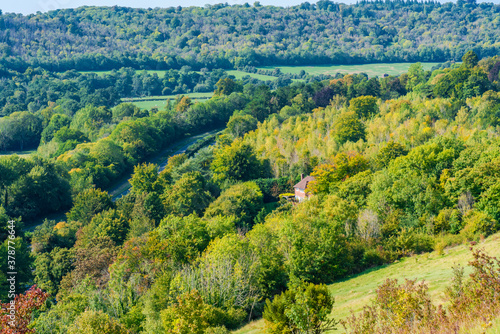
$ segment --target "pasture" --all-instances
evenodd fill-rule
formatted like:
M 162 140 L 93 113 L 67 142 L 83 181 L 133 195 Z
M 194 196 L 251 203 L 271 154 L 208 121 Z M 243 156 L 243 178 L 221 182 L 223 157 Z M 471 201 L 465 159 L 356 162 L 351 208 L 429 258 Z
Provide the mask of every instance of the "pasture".
M 349 74 L 360 73 L 365 73 L 370 77 L 376 76 L 381 77 L 385 74 L 392 75 L 399 75 L 407 72 L 412 63 L 381 63 L 377 64 L 346 65 L 328 65 L 306 66 L 277 66 L 257 67 L 261 69 L 273 70 L 277 67 L 284 73 L 299 74 L 301 70 L 302 70 L 311 75 L 329 74 L 334 75 L 337 73 Z M 441 63 L 422 63 L 422 65 L 425 70 L 429 70 L 434 66 Z
M 132 103 L 142 109 L 146 109 L 150 110 L 151 108 L 155 107 L 161 110 L 165 107 L 167 100 L 175 101 L 178 97 L 183 95 L 188 96 L 194 101 L 192 102 L 203 100 L 210 99 L 213 95 L 212 91 L 207 93 L 193 93 L 174 95 L 154 96 L 138 98 L 125 98 L 121 100 L 123 102 Z

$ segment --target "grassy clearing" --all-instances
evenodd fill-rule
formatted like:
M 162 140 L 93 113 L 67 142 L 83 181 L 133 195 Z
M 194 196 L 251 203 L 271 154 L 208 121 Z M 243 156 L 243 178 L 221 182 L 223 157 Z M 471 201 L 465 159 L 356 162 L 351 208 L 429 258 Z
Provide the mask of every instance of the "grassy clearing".
M 233 70 L 227 70 L 228 75 L 234 75 L 236 79 L 240 79 L 247 75 L 251 77 L 259 80 L 266 81 L 270 80 L 272 81 L 277 79 L 277 77 L 270 76 L 253 73 L 248 73 L 243 71 Z
M 288 73 L 297 74 L 302 70 L 312 75 L 327 74 L 334 75 L 337 73 L 351 74 L 356 73 L 365 73 L 370 77 L 378 76 L 381 77 L 385 74 L 394 75 L 399 75 L 407 72 L 412 63 L 382 63 L 378 64 L 347 65 L 305 66 L 275 66 L 259 67 L 262 69 L 272 70 L 277 67 L 280 68 L 283 73 Z M 434 66 L 441 63 L 422 63 L 424 69 L 429 70 Z
M 263 81 L 272 80 L 276 80 L 277 78 L 272 76 L 264 75 L 249 73 L 237 70 L 227 70 L 225 71 L 229 74 L 227 75 L 234 75 L 236 79 L 240 79 L 245 76 L 248 75 L 253 78 L 255 78 Z M 111 74 L 112 71 L 79 71 L 78 73 L 86 74 L 93 73 L 98 74 L 96 75 L 102 76 L 107 74 Z M 165 76 L 166 70 L 144 70 L 149 74 L 153 74 L 155 73 L 157 74 L 159 78 L 163 78 Z M 138 70 L 135 72 L 140 72 L 145 71 L 143 70 Z
M 172 100 L 176 100 L 178 96 L 183 95 L 189 96 L 193 101 L 200 101 L 208 99 L 213 96 L 213 92 L 209 92 L 205 93 L 193 93 L 174 95 L 154 96 L 138 98 L 126 98 L 122 99 L 122 102 L 132 103 L 142 109 L 150 109 L 154 107 L 158 108 L 160 111 L 164 108 L 168 99 Z
M 442 255 L 434 252 L 406 258 L 396 263 L 368 270 L 360 274 L 330 285 L 329 288 L 335 299 L 332 315 L 335 319 L 343 319 L 347 317 L 353 312 L 358 312 L 374 298 L 376 288 L 388 278 L 402 280 L 406 278 L 423 280 L 429 285 L 429 292 L 435 304 L 445 304 L 445 290 L 453 276 L 452 267 L 459 264 L 465 267 L 472 258 L 468 245 L 462 245 L 451 248 L 445 249 Z M 487 254 L 494 256 L 500 256 L 500 233 L 492 236 L 476 246 L 484 249 Z M 239 334 L 249 334 L 264 333 L 264 323 L 262 319 L 253 322 L 235 332 Z M 487 333 L 500 333 L 500 317 L 493 322 Z M 471 269 L 466 267 L 466 276 L 470 273 Z M 482 328 L 478 327 L 477 333 L 483 333 Z
M 17 155 L 21 157 L 26 157 L 36 152 L 36 150 L 24 150 L 22 151 L 0 151 L 0 157 L 3 156 Z
M 159 78 L 163 78 L 165 74 L 166 70 L 136 70 L 136 72 L 142 72 L 144 71 L 148 73 L 148 74 L 152 74 L 156 73 L 157 74 Z M 86 74 L 93 73 L 97 74 L 97 75 L 101 76 L 112 73 L 112 71 L 78 71 L 78 73 Z

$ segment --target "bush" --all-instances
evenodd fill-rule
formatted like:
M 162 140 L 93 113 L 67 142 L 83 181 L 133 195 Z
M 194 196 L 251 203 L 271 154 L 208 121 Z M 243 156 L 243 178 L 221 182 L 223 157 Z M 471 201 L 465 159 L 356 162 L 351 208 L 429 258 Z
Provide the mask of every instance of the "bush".
M 290 289 L 275 297 L 273 301 L 267 300 L 263 316 L 265 320 L 266 324 L 267 333 L 273 334 L 290 333 L 324 333 L 329 330 L 333 330 L 337 322 L 333 319 L 328 319 L 331 312 L 334 301 L 326 286 L 324 285 L 315 285 L 311 283 L 291 287 Z
M 402 284 L 398 284 L 397 280 L 388 279 L 377 289 L 375 298 L 370 306 L 365 306 L 361 314 L 352 316 L 342 323 L 348 334 L 382 333 L 436 333 L 469 333 L 471 328 L 476 328 L 480 323 L 484 329 L 486 323 L 500 313 L 500 260 L 494 257 L 489 256 L 480 250 L 472 250 L 473 260 L 468 263 L 472 268 L 469 281 L 464 278 L 464 268 L 460 267 L 453 268 L 454 274 L 451 284 L 446 291 L 449 301 L 449 307 L 446 311 L 440 306 L 436 307 L 431 303 L 427 285 L 411 280 L 407 280 Z
M 364 253 L 363 258 L 363 262 L 366 267 L 370 267 L 379 266 L 387 262 L 387 261 L 384 255 L 380 250 L 376 249 L 369 249 Z
M 490 216 L 486 213 L 480 211 L 472 210 L 465 215 L 464 220 L 465 226 L 461 232 L 461 233 L 466 239 L 471 240 L 476 239 L 480 235 L 487 236 L 492 234 L 498 230 L 498 226 L 497 221 Z
M 462 227 L 463 229 L 460 213 L 457 209 L 452 209 L 448 208 L 440 211 L 438 215 L 435 219 L 433 229 L 434 234 L 445 232 L 449 232 L 456 233 L 460 231 Z
M 440 255 L 442 254 L 443 250 L 447 247 L 459 245 L 463 243 L 466 240 L 462 234 L 457 235 L 453 234 L 446 234 L 439 236 L 435 237 L 434 250 Z
M 444 318 L 444 313 L 441 308 L 437 308 L 432 304 L 428 291 L 428 287 L 423 283 L 419 283 L 415 280 L 407 280 L 402 284 L 398 284 L 398 281 L 394 279 L 388 279 L 376 290 L 376 297 L 370 306 L 365 306 L 362 313 L 358 315 L 353 315 L 342 323 L 347 333 L 353 334 L 376 333 L 425 333 L 424 327 L 429 332 L 430 328 L 434 330 L 438 328 L 439 319 Z
M 419 253 L 432 251 L 434 248 L 434 242 L 435 242 L 433 237 L 424 233 L 411 229 L 402 229 L 398 235 L 393 235 L 388 238 L 385 242 L 386 248 L 391 251 L 395 252 L 402 256 L 408 255 L 414 253 Z

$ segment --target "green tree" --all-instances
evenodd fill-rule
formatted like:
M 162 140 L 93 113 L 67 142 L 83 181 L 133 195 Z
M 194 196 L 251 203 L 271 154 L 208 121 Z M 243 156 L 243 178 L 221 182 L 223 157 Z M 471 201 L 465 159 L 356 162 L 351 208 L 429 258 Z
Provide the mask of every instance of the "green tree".
M 206 182 L 200 172 L 190 172 L 185 174 L 171 187 L 166 189 L 165 192 L 162 196 L 163 203 L 165 207 L 165 211 L 177 215 L 188 215 L 195 213 L 201 215 L 210 202 L 212 197 L 207 190 Z
M 354 111 L 359 118 L 365 118 L 369 117 L 373 115 L 377 112 L 377 98 L 373 96 L 359 96 L 361 97 L 354 98 L 349 101 L 349 110 Z
M 365 140 L 365 125 L 360 121 L 358 117 L 354 111 L 348 112 L 343 112 L 337 119 L 334 124 L 334 137 L 341 145 L 348 141 L 355 142 L 361 139 Z
M 57 131 L 64 127 L 69 127 L 71 120 L 67 115 L 61 114 L 54 114 L 51 118 L 49 123 L 47 127 L 42 131 L 41 138 L 42 142 L 49 143 L 47 142 L 51 141 Z
M 169 181 L 169 176 L 167 172 L 159 173 L 158 170 L 158 166 L 154 164 L 149 163 L 142 163 L 144 164 L 134 166 L 134 173 L 129 181 L 132 187 L 131 191 L 138 194 L 143 193 L 155 193 L 162 194 Z
M 89 224 L 83 227 L 83 228 L 79 234 L 78 241 L 79 246 L 92 244 L 95 239 L 106 237 L 113 241 L 117 245 L 121 245 L 126 239 L 129 229 L 129 222 L 126 217 L 122 213 L 115 209 L 110 209 L 98 213 L 94 216 Z
M 261 163 L 257 158 L 251 146 L 245 143 L 240 139 L 236 139 L 231 145 L 216 150 L 215 153 L 214 159 L 211 165 L 211 169 L 213 172 L 213 178 L 215 182 L 222 183 L 225 181 L 247 181 L 258 178 L 262 175 L 263 168 Z
M 49 253 L 44 253 L 37 255 L 34 265 L 35 269 L 34 273 L 35 277 L 34 280 L 38 287 L 52 296 L 56 295 L 58 291 L 59 285 L 63 277 L 73 269 L 73 261 L 74 259 L 72 251 L 68 249 L 56 247 Z
M 112 118 L 114 122 L 118 122 L 124 118 L 127 117 L 134 117 L 141 114 L 141 109 L 135 105 L 131 103 L 122 103 L 112 109 Z
M 419 84 L 423 84 L 425 81 L 425 72 L 420 62 L 411 65 L 410 66 L 407 73 L 407 77 L 406 90 L 409 91 L 413 91 Z
M 176 303 L 161 312 L 161 316 L 163 324 L 167 333 L 178 334 L 204 334 L 211 327 L 216 327 L 222 325 L 224 318 L 223 311 L 205 303 L 197 291 L 194 290 L 190 292 L 178 297 Z
M 229 95 L 234 92 L 241 92 L 243 89 L 242 85 L 229 78 L 224 78 L 226 79 L 219 79 L 219 80 L 216 84 L 217 88 L 214 93 L 214 95 L 218 96 L 223 95 Z
M 239 184 L 233 186 L 224 191 L 216 201 L 212 202 L 205 212 L 205 217 L 214 217 L 219 215 L 228 216 L 234 216 L 236 219 L 235 225 L 240 228 L 250 228 L 254 219 L 262 208 L 263 206 L 263 195 L 259 187 L 253 181 Z
M 228 132 L 234 136 L 235 138 L 244 136 L 242 135 L 257 128 L 257 120 L 253 116 L 249 115 L 233 115 L 229 120 L 226 127 Z
M 470 69 L 476 66 L 477 66 L 479 60 L 477 55 L 474 51 L 470 50 L 466 52 L 462 58 L 462 62 L 463 62 L 462 66 L 463 66 L 466 68 Z
M 88 142 L 89 140 L 84 134 L 84 133 L 76 129 L 72 129 L 68 127 L 63 127 L 59 129 L 59 130 L 55 132 L 54 137 L 55 140 L 60 143 L 63 143 L 70 140 L 73 140 L 79 143 Z
M 76 221 L 83 225 L 89 224 L 91 220 L 94 215 L 102 211 L 109 209 L 113 207 L 113 203 L 111 198 L 107 192 L 104 192 L 99 189 L 95 189 L 91 188 L 86 190 L 82 193 L 78 194 L 74 202 L 73 208 L 68 212 L 67 217 L 68 221 Z
M 166 250 L 170 257 L 173 263 L 189 263 L 196 259 L 205 249 L 209 245 L 210 237 L 207 228 L 207 222 L 193 214 L 182 217 L 171 215 L 166 216 L 161 222 L 156 231 L 161 239 L 165 241 L 166 246 Z
M 323 164 L 315 167 L 311 175 L 315 178 L 308 186 L 308 191 L 314 194 L 326 194 L 335 191 L 340 184 L 340 182 L 344 180 L 368 169 L 369 165 L 368 160 L 361 155 L 357 154 L 353 155 L 348 155 L 344 153 L 339 153 L 333 158 L 333 162 L 329 164 Z
M 7 259 L 11 256 L 14 248 L 15 258 L 16 280 L 14 281 L 16 292 L 25 291 L 25 287 L 29 285 L 32 280 L 32 270 L 33 258 L 28 244 L 25 239 L 19 236 L 14 239 L 8 238 L 0 244 L 0 256 L 6 260 L 0 262 L 0 272 L 4 275 L 4 273 L 12 272 L 9 268 Z M 6 276 L 0 277 L 4 279 L 0 283 L 0 300 L 6 301 L 12 299 L 7 297 L 11 288 Z
M 330 317 L 334 301 L 328 289 L 325 285 L 315 285 L 311 283 L 307 284 L 302 283 L 298 285 L 292 285 L 290 289 L 275 297 L 272 302 L 267 298 L 263 316 L 265 320 L 267 332 L 271 334 L 301 333 L 322 334 L 335 329 L 335 325 L 339 323 Z
M 407 155 L 408 151 L 404 146 L 397 142 L 390 141 L 382 147 L 376 157 L 376 163 L 379 168 L 383 168 L 388 166 L 389 162 L 400 156 Z

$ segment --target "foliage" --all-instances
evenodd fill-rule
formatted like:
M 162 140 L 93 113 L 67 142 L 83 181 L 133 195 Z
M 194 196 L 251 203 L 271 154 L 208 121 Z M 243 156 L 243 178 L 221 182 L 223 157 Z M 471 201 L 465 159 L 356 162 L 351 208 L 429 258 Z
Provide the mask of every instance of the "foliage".
M 0 325 L 1 323 L 0 333 L 5 334 L 24 334 L 35 333 L 36 331 L 28 326 L 31 321 L 34 313 L 43 306 L 49 295 L 43 291 L 35 285 L 23 294 L 17 294 L 13 300 L 12 298 L 12 303 L 7 303 L 1 304 L 0 317 Z M 12 316 L 12 311 L 13 307 L 15 310 L 14 316 Z
M 415 332 L 422 332 L 423 329 L 430 330 L 437 330 L 440 319 L 446 319 L 443 310 L 434 306 L 431 301 L 428 292 L 428 287 L 423 283 L 418 283 L 414 280 L 407 280 L 402 284 L 398 284 L 398 280 L 388 279 L 376 290 L 377 295 L 371 306 L 366 306 L 361 314 L 351 316 L 344 325 L 349 327 L 349 333 L 364 333 L 371 332 L 375 333 L 390 332 L 402 332 L 406 333 Z
M 328 319 L 332 310 L 334 301 L 325 285 L 315 285 L 311 283 L 307 284 L 302 283 L 301 285 L 293 286 L 289 289 L 280 295 L 275 297 L 273 301 L 267 300 L 263 316 L 266 321 L 266 333 L 282 333 L 324 333 L 333 329 L 336 323 L 335 319 Z
M 220 326 L 224 321 L 224 317 L 226 316 L 222 310 L 204 303 L 199 293 L 195 289 L 191 292 L 183 295 L 177 298 L 177 303 L 162 311 L 162 321 L 167 333 L 186 334 L 194 333 L 195 334 L 205 334 L 208 328 Z
M 472 272 L 467 280 L 464 274 L 464 268 L 459 266 L 453 268 L 453 279 L 445 291 L 449 302 L 446 310 L 441 304 L 437 307 L 431 303 L 427 285 L 423 282 L 418 284 L 415 280 L 406 280 L 403 284 L 398 284 L 397 280 L 389 279 L 378 287 L 376 297 L 369 306 L 365 306 L 362 312 L 358 315 L 353 315 L 346 320 L 342 322 L 347 333 L 385 333 L 389 332 L 408 333 L 443 333 L 469 331 L 479 324 L 488 327 L 488 320 L 497 315 L 499 311 L 498 295 L 500 287 L 498 282 L 499 274 L 499 260 L 486 254 L 481 250 L 471 248 L 473 259 L 469 262 Z
M 339 116 L 334 125 L 335 138 L 338 142 L 342 144 L 348 141 L 355 142 L 361 139 L 365 139 L 365 126 L 359 119 L 355 112 L 352 111 L 343 113 Z
M 318 165 L 311 174 L 315 178 L 308 186 L 308 190 L 315 194 L 327 194 L 335 190 L 342 181 L 354 176 L 358 173 L 365 171 L 368 167 L 368 162 L 364 157 L 358 154 L 349 154 L 341 153 L 332 158 L 333 163 L 329 164 Z
M 258 178 L 262 175 L 262 163 L 257 158 L 252 148 L 252 147 L 240 140 L 236 140 L 230 145 L 216 150 L 215 153 L 214 159 L 211 165 L 211 169 L 213 172 L 213 179 L 217 182 L 221 183 L 225 181 L 247 181 Z
M 249 229 L 252 225 L 254 219 L 263 206 L 263 196 L 260 189 L 255 182 L 247 182 L 235 185 L 222 192 L 221 196 L 211 203 L 205 212 L 205 217 L 212 217 L 220 215 L 229 216 L 234 216 L 236 219 L 235 223 L 238 228 Z
M 108 70 L 125 66 L 154 69 L 178 69 L 162 80 L 156 75 L 143 72 L 131 78 L 129 69 L 110 72 L 122 84 L 113 90 L 125 94 L 135 91 L 145 95 L 176 94 L 180 83 L 204 91 L 212 90 L 219 77 L 203 76 L 204 72 L 193 74 L 191 69 L 220 68 L 282 64 L 343 64 L 369 62 L 375 58 L 382 63 L 413 60 L 426 61 L 460 60 L 463 54 L 472 48 L 483 56 L 494 55 L 497 48 L 480 43 L 480 27 L 496 38 L 494 17 L 497 7 L 493 4 L 443 4 L 436 2 L 419 4 L 401 2 L 386 4 L 366 2 L 344 5 L 325 0 L 319 4 L 304 3 L 290 7 L 293 14 L 285 23 L 281 19 L 286 9 L 272 6 L 218 5 L 177 9 L 173 7 L 143 10 L 126 8 L 115 11 L 111 8 L 63 10 L 53 14 L 41 13 L 35 15 L 38 26 L 27 16 L 20 16 L 9 13 L 2 15 L 2 26 L 12 27 L 13 33 L 9 37 L 9 42 L 2 50 L 4 71 L 8 73 L 8 68 L 16 68 L 34 77 L 44 70 L 35 66 L 61 71 L 72 69 L 83 70 Z M 96 87 L 82 86 L 97 99 L 110 91 L 102 88 L 100 94 L 95 94 Z M 120 30 L 120 23 L 129 20 L 130 28 L 136 31 L 133 39 L 127 29 Z M 445 44 L 449 35 L 459 36 L 453 46 Z M 425 29 L 432 29 L 440 32 L 422 39 Z M 56 89 L 73 88 L 74 84 L 59 82 Z M 31 94 L 19 94 L 12 102 L 28 97 L 31 103 Z M 408 29 L 403 41 L 397 33 L 403 29 Z M 250 47 L 248 41 L 253 35 L 263 39 L 254 41 Z M 95 40 L 85 44 L 85 36 L 96 36 Z M 110 43 L 102 43 L 101 38 L 114 37 Z M 45 78 L 41 76 L 32 86 L 40 85 Z M 281 41 L 282 47 L 264 41 Z M 248 22 L 259 22 L 259 28 L 254 28 Z M 67 96 L 54 94 L 53 101 Z M 39 44 L 30 48 L 34 40 L 40 40 Z M 464 22 L 464 26 L 456 26 L 453 22 Z M 238 18 L 235 22 L 228 20 L 228 16 Z M 140 51 L 133 47 L 138 44 L 143 46 Z M 201 85 L 196 85 L 200 77 L 204 79 Z M 122 47 L 120 53 L 112 52 Z M 434 20 L 438 16 L 440 25 Z M 69 53 L 68 44 L 73 53 Z
M 57 295 L 59 284 L 64 276 L 72 270 L 74 257 L 70 250 L 63 248 L 56 247 L 49 253 L 45 253 L 39 254 L 34 262 L 35 271 L 34 273 L 35 277 L 34 280 L 38 287 L 52 296 Z
M 359 118 L 366 118 L 374 115 L 377 111 L 377 101 L 376 97 L 372 96 L 360 96 L 349 101 L 349 110 L 354 111 Z
M 97 334 L 124 334 L 129 332 L 122 327 L 117 321 L 111 318 L 107 314 L 100 311 L 93 311 L 89 310 L 84 312 L 79 316 L 75 320 L 74 324 L 68 328 L 68 334 L 89 334 L 93 333 Z
M 181 215 L 186 216 L 195 213 L 200 216 L 210 203 L 212 197 L 207 190 L 206 182 L 200 172 L 191 172 L 183 175 L 180 179 L 176 181 L 174 185 L 166 190 L 162 197 L 166 212 L 170 214 Z
M 89 224 L 91 220 L 94 215 L 102 211 L 112 208 L 113 204 L 111 198 L 106 191 L 105 193 L 99 189 L 88 189 L 83 192 L 77 195 L 74 203 L 72 209 L 68 212 L 67 217 L 69 221 L 76 221 L 83 225 Z

